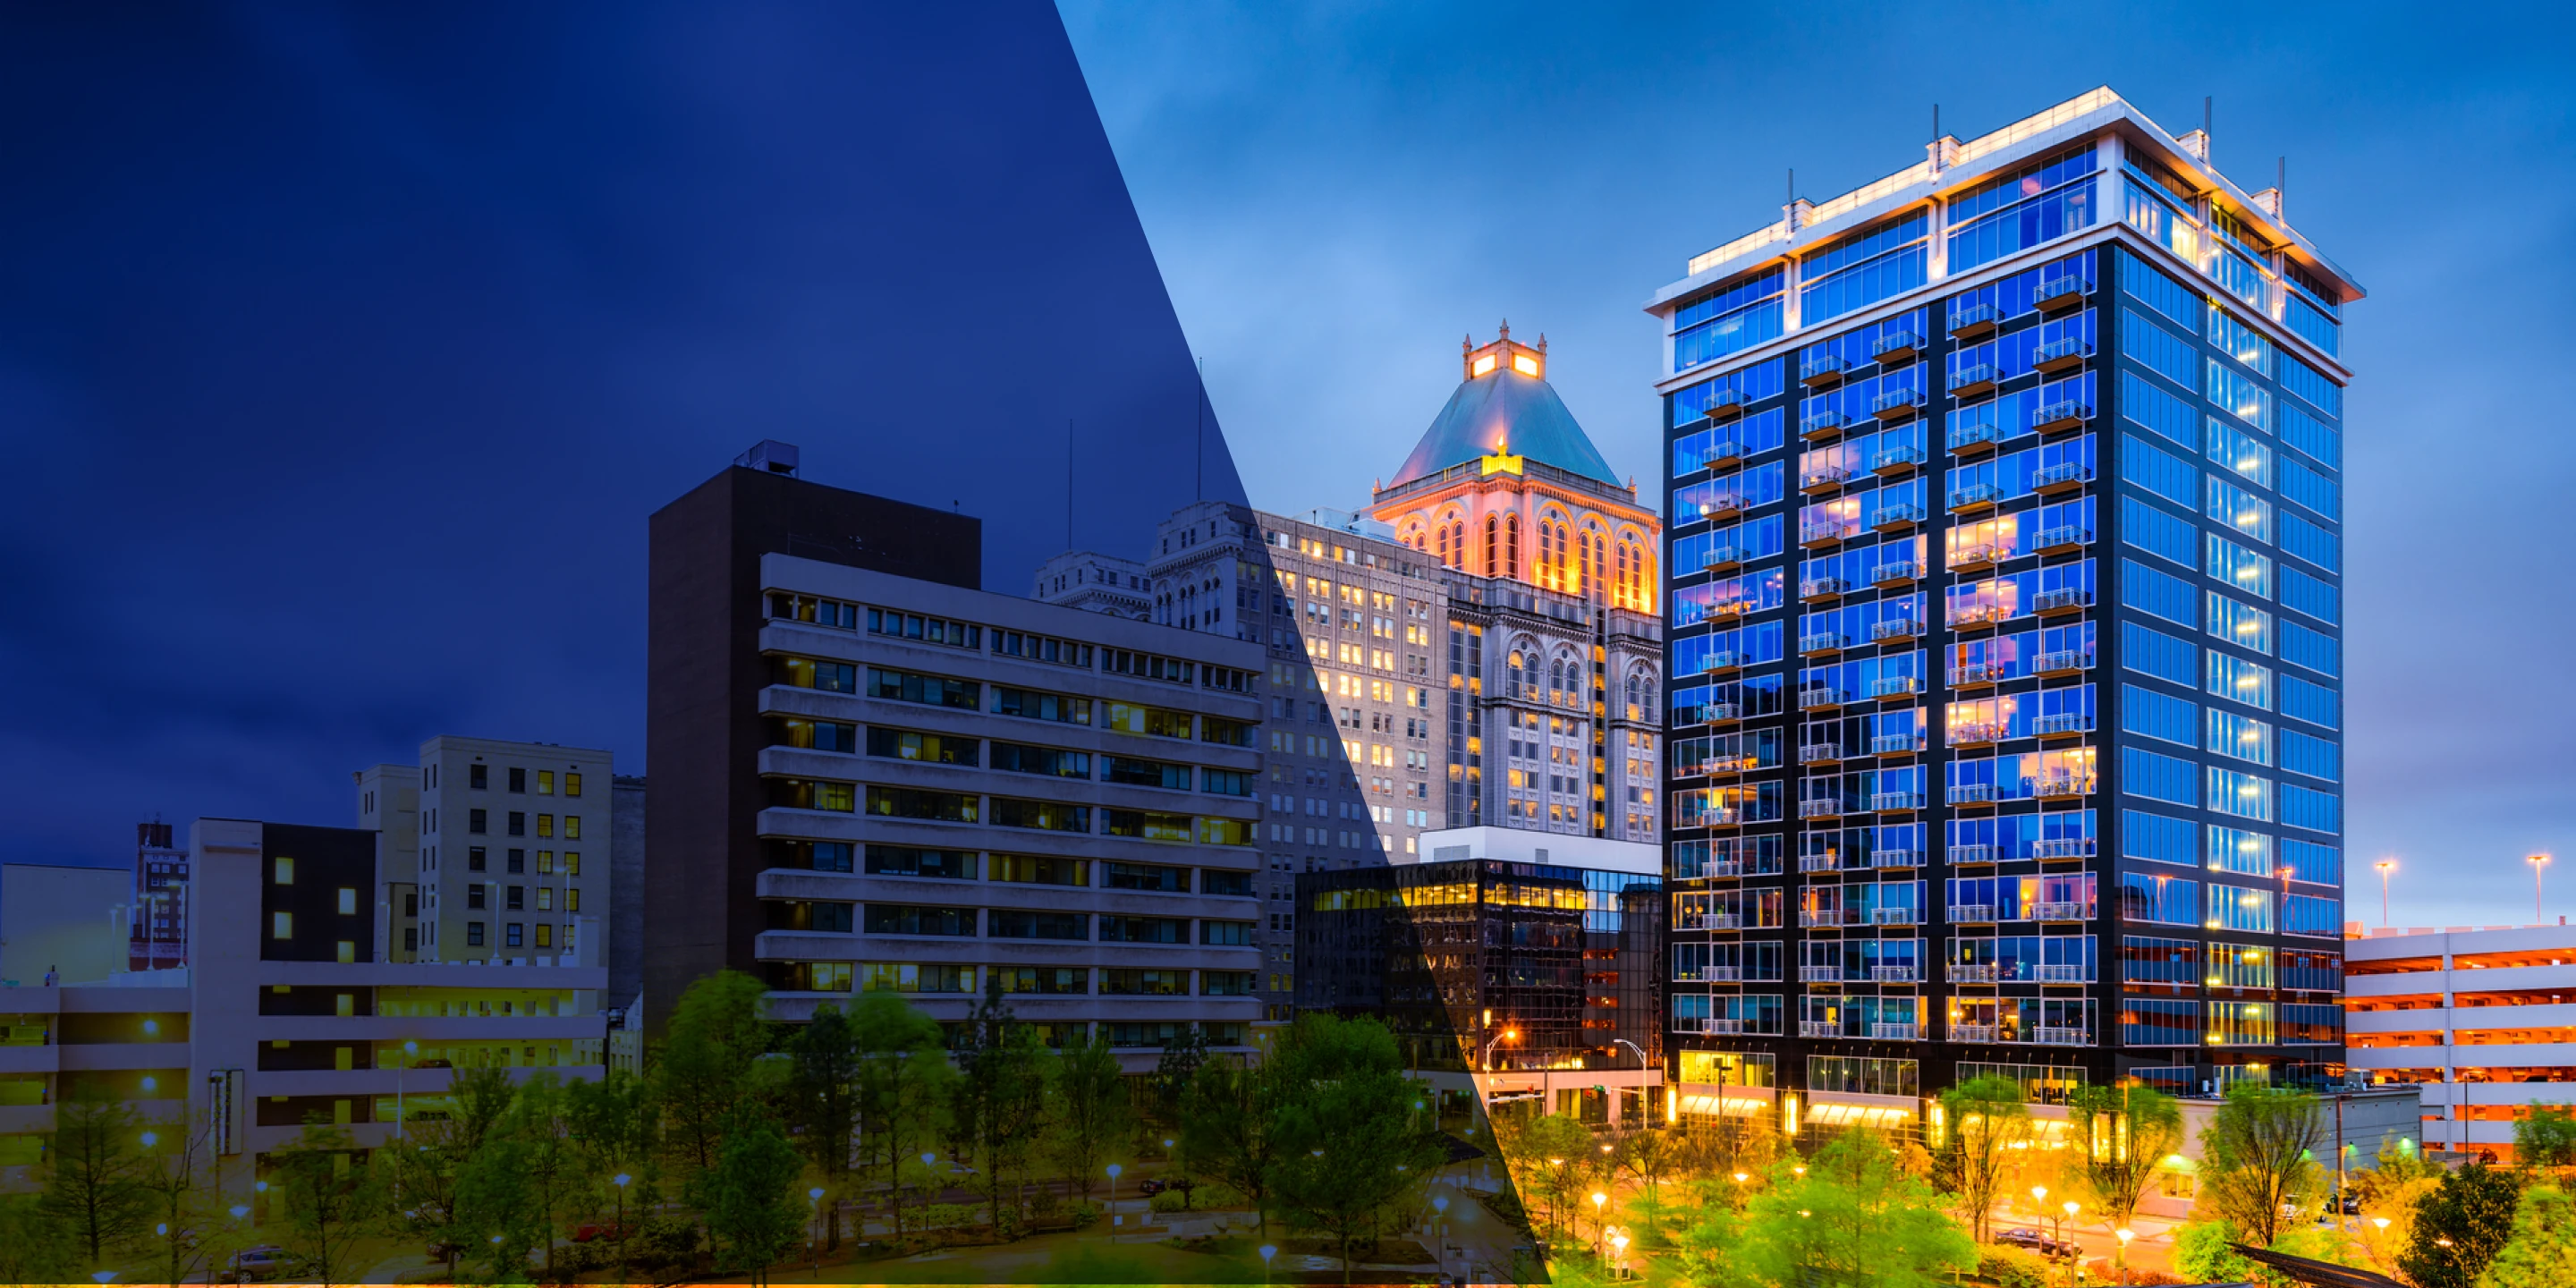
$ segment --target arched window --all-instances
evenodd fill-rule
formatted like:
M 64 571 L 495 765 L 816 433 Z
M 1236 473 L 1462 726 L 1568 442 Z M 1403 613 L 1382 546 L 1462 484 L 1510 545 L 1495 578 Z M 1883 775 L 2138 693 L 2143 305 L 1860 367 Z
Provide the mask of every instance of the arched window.
M 1517 649 L 1509 654 L 1506 676 L 1507 687 L 1505 696 L 1516 699 L 1524 696 L 1524 668 L 1526 661 L 1524 653 Z
M 1453 552 L 1452 566 L 1463 569 L 1467 567 L 1469 557 L 1467 547 L 1467 530 L 1463 518 L 1453 518 L 1450 524 Z
M 1504 576 L 1516 579 L 1520 576 L 1519 548 L 1520 536 L 1517 513 L 1505 516 L 1503 530 Z
M 1500 523 L 1498 515 L 1488 514 L 1484 534 L 1484 551 L 1482 572 L 1489 576 L 1494 575 L 1500 567 L 1499 556 Z

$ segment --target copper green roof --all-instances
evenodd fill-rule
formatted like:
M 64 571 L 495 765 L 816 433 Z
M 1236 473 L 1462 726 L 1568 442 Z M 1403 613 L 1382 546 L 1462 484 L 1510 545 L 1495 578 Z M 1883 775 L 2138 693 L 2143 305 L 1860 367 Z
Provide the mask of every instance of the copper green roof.
M 1391 489 L 1488 455 L 1512 454 L 1619 487 L 1614 472 L 1547 381 L 1523 375 L 1506 366 L 1460 385 L 1386 488 Z

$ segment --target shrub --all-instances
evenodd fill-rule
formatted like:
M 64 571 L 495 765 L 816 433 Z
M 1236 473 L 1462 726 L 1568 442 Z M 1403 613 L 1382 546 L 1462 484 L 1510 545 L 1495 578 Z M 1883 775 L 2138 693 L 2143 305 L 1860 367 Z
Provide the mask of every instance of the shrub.
M 1076 1202 L 1070 1208 L 1067 1214 L 1073 1222 L 1076 1230 L 1087 1229 L 1099 1220 L 1103 1212 L 1103 1206 L 1088 1202 Z
M 1976 1273 L 2001 1288 L 2046 1288 L 2049 1277 L 2049 1266 L 2046 1260 L 2035 1252 L 2008 1246 L 1980 1247 Z
M 929 1205 L 915 1211 L 909 1219 L 913 1229 L 946 1229 L 975 1223 L 980 1211 L 976 1205 L 942 1203 Z
M 1148 1202 L 1149 1210 L 1162 1213 L 1179 1212 L 1185 1210 L 1185 1196 L 1181 1191 L 1167 1189 L 1151 1196 Z M 1194 1200 L 1187 1204 L 1187 1208 L 1194 1209 L 1198 1206 Z
M 693 1262 L 700 1250 L 700 1229 L 693 1221 L 655 1214 L 643 1220 L 632 1242 L 630 1262 L 650 1266 L 670 1266 Z

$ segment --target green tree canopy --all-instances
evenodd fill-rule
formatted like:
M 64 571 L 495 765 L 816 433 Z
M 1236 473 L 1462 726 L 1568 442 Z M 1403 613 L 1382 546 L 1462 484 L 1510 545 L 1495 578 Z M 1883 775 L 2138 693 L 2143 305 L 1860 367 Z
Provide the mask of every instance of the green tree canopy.
M 2514 1161 L 2525 1166 L 2553 1168 L 2576 1166 L 2576 1113 L 2564 1106 L 2532 1105 L 2527 1116 L 2514 1122 Z
M 2128 1227 L 2163 1161 L 2182 1144 L 2184 1129 L 2178 1102 L 2148 1087 L 2134 1083 L 2108 1087 L 2088 1085 L 2077 1090 L 2068 1109 L 2075 1133 L 2072 1167 L 2080 1176 L 2094 1211 L 2114 1228 Z
M 1270 1060 L 1248 1065 L 1228 1060 L 1213 1060 L 1200 1065 L 1183 1097 L 1179 1125 L 1180 1153 L 1191 1173 L 1215 1179 L 1242 1193 L 1255 1207 L 1265 1238 L 1269 1216 L 1268 1178 L 1275 1159 L 1274 1117 L 1280 1094 L 1279 1062 Z
M 2565 1190 L 2551 1184 L 2535 1184 L 2523 1190 L 2508 1241 L 2499 1249 L 2475 1282 L 2477 1288 L 2565 1288 L 2576 1283 L 2576 1209 Z
M 2203 1130 L 2197 1213 L 2231 1222 L 2252 1244 L 2268 1247 L 2277 1240 L 2292 1218 L 2284 1213 L 2305 1211 L 2320 1193 L 2320 1172 L 2313 1155 L 2323 1136 L 2314 1095 L 2246 1079 L 2232 1084 L 2208 1127 Z
M 749 1273 L 755 1283 L 764 1281 L 766 1269 L 786 1255 L 799 1241 L 808 1207 L 796 1190 L 804 1163 L 775 1118 L 754 1102 L 737 1105 L 720 1126 L 721 1152 L 708 1184 L 708 1227 L 719 1242 L 717 1265 L 720 1270 Z
M 1104 1035 L 1095 1035 L 1087 1042 L 1069 1046 L 1049 1064 L 1047 1094 L 1048 1136 L 1043 1149 L 1084 1200 L 1088 1202 L 1115 1145 L 1127 1132 L 1132 1117 L 1121 1063 Z
M 2398 1258 L 2399 1271 L 2419 1288 L 2470 1288 L 2512 1234 L 2519 1203 L 2519 1188 L 2512 1174 L 2476 1163 L 2446 1175 L 2416 1206 L 2412 1243 Z
M 1276 1150 L 1268 1187 L 1293 1226 L 1316 1231 L 1336 1242 L 1348 1282 L 1355 1241 L 1378 1228 L 1381 1214 L 1400 1205 L 1426 1183 L 1445 1158 L 1445 1145 L 1432 1113 L 1417 1108 L 1425 1091 L 1403 1075 L 1398 1047 L 1392 1034 L 1375 1018 L 1345 1019 L 1318 1012 L 1300 1017 L 1272 1059 L 1281 1062 L 1281 1092 L 1275 1111 Z
M 83 1094 L 59 1105 L 41 1198 L 49 1215 L 65 1229 L 93 1265 L 104 1265 L 108 1255 L 137 1240 L 151 1205 L 146 1182 L 149 1163 L 140 1139 L 146 1127 L 138 1114 L 119 1100 Z
M 1974 1234 L 1980 1241 L 1987 1236 L 1991 1209 L 2019 1153 L 2030 1139 L 2031 1122 L 2023 1087 L 2013 1079 L 1990 1076 L 1965 1081 L 1942 1092 L 1944 1172 L 1953 1186 Z
M 668 1141 L 680 1163 L 691 1171 L 703 1171 L 715 1165 L 721 1142 L 721 1126 L 737 1103 L 752 1089 L 754 1063 L 766 1052 L 770 1034 L 761 1013 L 766 989 L 749 975 L 727 970 L 698 979 L 687 988 L 674 1009 L 667 1038 L 654 1069 L 656 1099 L 663 1107 Z
M 1976 1245 L 1945 1215 L 1943 1196 L 1899 1168 L 1897 1157 L 1876 1133 L 1850 1129 L 1830 1140 L 1800 1171 L 1787 1159 L 1774 1164 L 1768 1184 L 1748 1200 L 1742 1214 L 1715 1203 L 1704 1209 L 1700 1221 L 1680 1236 L 1679 1276 L 1694 1288 L 1805 1288 L 1810 1284 L 1843 1288 L 1928 1288 L 1948 1282 L 1949 1273 L 1977 1266 Z

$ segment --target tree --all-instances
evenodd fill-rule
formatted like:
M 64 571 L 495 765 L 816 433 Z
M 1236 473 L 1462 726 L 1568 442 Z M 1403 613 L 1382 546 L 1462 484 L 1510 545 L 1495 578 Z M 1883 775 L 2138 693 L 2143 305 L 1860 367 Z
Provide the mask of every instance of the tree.
M 446 1247 L 446 1270 L 452 1275 L 457 1265 L 457 1250 L 470 1240 L 459 1221 L 459 1185 L 468 1166 L 504 1118 L 518 1091 L 506 1068 L 486 1067 L 454 1071 L 450 1084 L 448 1111 L 442 1116 L 405 1118 L 402 1135 L 376 1154 L 385 1169 L 386 1187 L 402 1201 L 386 1215 L 397 1228 Z
M 892 992 L 861 993 L 851 1013 L 854 1043 L 861 1054 L 857 1104 L 864 1167 L 881 1176 L 895 1236 L 902 1238 L 904 1175 L 929 1178 L 930 1167 L 916 1160 L 946 1127 L 950 1088 L 955 1079 L 939 1024 Z
M 358 1154 L 347 1132 L 328 1125 L 308 1122 L 296 1141 L 271 1155 L 288 1221 L 292 1249 L 306 1258 L 319 1282 L 326 1288 L 339 1276 L 352 1275 L 357 1268 L 347 1264 L 354 1244 L 372 1232 L 383 1212 L 384 1194 L 378 1173 Z
M 1346 1020 L 1318 1012 L 1300 1018 L 1273 1059 L 1282 1061 L 1282 1093 L 1275 1108 L 1277 1148 L 1270 1186 L 1292 1225 L 1325 1234 L 1337 1243 L 1348 1283 L 1354 1243 L 1430 1178 L 1447 1153 L 1433 1116 L 1419 1109 L 1421 1089 L 1403 1075 L 1396 1039 L 1374 1018 Z
M 2555 1185 L 2535 1184 L 2523 1190 L 2508 1241 L 2498 1251 L 2475 1282 L 2477 1288 L 2561 1288 L 2576 1283 L 2576 1208 L 2565 1191 Z
M 709 1180 L 708 1227 L 719 1241 L 718 1270 L 749 1273 L 754 1283 L 766 1282 L 766 1269 L 786 1255 L 799 1239 L 804 1217 L 794 1190 L 804 1162 L 775 1119 L 755 1104 L 738 1105 L 721 1126 L 722 1149 Z
M 1198 1069 L 1210 1060 L 1210 1052 L 1205 1032 L 1191 1025 L 1163 1048 L 1154 1077 L 1155 1113 L 1167 1123 L 1173 1118 Z
M 838 1008 L 823 1004 L 787 1044 L 790 1063 L 786 1100 L 790 1122 L 795 1126 L 797 1144 L 811 1162 L 826 1193 L 825 1239 L 828 1247 L 839 1247 L 838 1215 L 841 1192 L 850 1172 L 859 1127 L 862 1060 L 852 1025 Z
M 93 1265 L 138 1237 L 151 1197 L 144 1184 L 148 1168 L 141 1141 L 145 1129 L 139 1115 L 120 1101 L 84 1093 L 58 1106 L 43 1199 L 50 1214 L 65 1228 Z
M 699 1173 L 714 1166 L 722 1143 L 720 1127 L 750 1087 L 754 1063 L 767 1049 L 769 1033 L 760 1013 L 766 989 L 754 978 L 728 969 L 693 981 L 675 1007 L 667 1038 L 654 1069 L 656 1098 L 663 1108 L 670 1142 L 683 1166 Z
M 1067 1048 L 1051 1063 L 1046 1114 L 1050 1129 L 1046 1147 L 1047 1156 L 1065 1172 L 1084 1201 L 1088 1201 L 1113 1142 L 1125 1134 L 1131 1116 L 1121 1065 L 1105 1037 L 1095 1036 L 1088 1042 Z
M 148 1152 L 142 1161 L 138 1185 L 144 1195 L 154 1254 L 163 1282 L 179 1284 L 206 1272 L 211 1265 L 229 1255 L 231 1240 L 218 1233 L 230 1227 L 219 1218 L 223 1197 L 208 1184 L 199 1169 L 213 1158 L 213 1119 L 202 1111 L 188 1117 L 151 1124 L 143 1136 Z
M 475 1282 L 497 1284 L 523 1281 L 530 1257 L 541 1245 L 551 1249 L 550 1231 L 531 1182 L 528 1143 L 507 1133 L 494 1132 L 466 1159 L 454 1183 L 454 1217 L 448 1238 L 452 1248 L 460 1250 Z
M 2518 1185 L 2511 1174 L 2478 1163 L 2443 1176 L 2434 1190 L 2417 1204 L 2412 1245 L 2397 1258 L 2401 1274 L 2419 1288 L 2469 1288 L 2512 1234 L 2518 1207 Z
M 2514 1153 L 2517 1164 L 2533 1168 L 2558 1168 L 2576 1165 L 2576 1113 L 2564 1106 L 2533 1105 L 2527 1117 L 2514 1121 Z
M 1024 1170 L 1028 1149 L 1044 1125 L 1044 1049 L 1034 1031 L 1019 1021 L 1002 999 L 999 977 L 988 972 L 986 999 L 969 1015 L 966 1044 L 958 1053 L 959 1074 L 951 1094 L 951 1129 L 957 1143 L 979 1164 L 997 1238 L 1007 1238 L 1020 1219 L 1013 1176 Z M 1015 1199 L 1006 1211 L 1001 1197 L 1010 1188 Z
M 583 1155 L 585 1168 L 595 1182 L 604 1182 L 613 1201 L 623 1257 L 630 1200 L 639 1212 L 650 1210 L 656 1190 L 654 1160 L 659 1138 L 657 1109 L 644 1082 L 627 1069 L 611 1067 L 601 1079 L 572 1081 L 564 1086 L 565 1110 L 575 1147 Z
M 554 1266 L 554 1236 L 570 1216 L 595 1208 L 595 1179 L 588 1170 L 584 1154 L 574 1145 L 564 1086 L 549 1073 L 539 1072 L 522 1086 L 499 1133 L 518 1146 L 527 1200 L 542 1231 L 541 1242 L 545 1265 L 551 1276 Z
M 2022 1085 L 2010 1078 L 1987 1076 L 1964 1082 L 1941 1093 L 1946 1125 L 1943 1147 L 1948 1170 L 1977 1241 L 1986 1240 L 1991 1222 L 1991 1210 L 2019 1150 L 2027 1146 L 2032 1128 Z
M 1567 1202 L 1579 1180 L 1579 1168 L 1588 1164 L 1595 1148 L 1590 1130 L 1570 1116 L 1547 1114 L 1530 1118 L 1511 1133 L 1503 1146 L 1505 1158 L 1526 1209 L 1532 1192 L 1545 1199 L 1546 1223 L 1551 1230 L 1560 1229 Z
M 1276 1159 L 1274 1115 L 1278 1099 L 1280 1063 L 1271 1059 L 1249 1066 L 1219 1059 L 1200 1066 L 1182 1100 L 1179 1129 L 1180 1150 L 1191 1172 L 1216 1179 L 1244 1195 L 1254 1206 L 1266 1239 L 1269 1210 L 1268 1178 Z
M 1942 1213 L 1943 1197 L 1923 1181 L 1901 1171 L 1895 1154 L 1875 1132 L 1852 1130 L 1836 1135 L 1800 1170 L 1786 1159 L 1774 1164 L 1767 1186 L 1749 1199 L 1742 1214 L 1713 1204 L 1682 1238 L 1681 1273 L 1687 1283 L 1705 1288 L 1785 1288 L 1813 1284 L 1850 1288 L 1927 1288 L 1947 1282 L 1950 1272 L 1977 1266 L 1977 1246 Z
M 0 1284 L 51 1284 L 73 1282 L 84 1277 L 76 1245 L 60 1220 L 44 1204 L 40 1195 L 0 1195 Z
M 2311 1094 L 2250 1080 L 2234 1081 L 2208 1127 L 2201 1133 L 2200 1192 L 2194 1208 L 2198 1214 L 2230 1221 L 2254 1245 L 2269 1247 L 2285 1229 L 2285 1212 L 2305 1209 L 2319 1195 L 2320 1173 L 2312 1154 L 2322 1138 L 2316 1099 Z
M 2184 1129 L 2177 1101 L 2141 1084 L 2131 1083 L 2110 1087 L 2087 1085 L 2077 1089 L 2069 1106 L 2076 1146 L 2071 1161 L 2095 1212 L 2114 1229 L 2128 1226 L 2163 1161 L 2182 1143 Z
M 2207 1219 L 2189 1222 L 2175 1231 L 2173 1259 L 2175 1268 L 2197 1282 L 2243 1282 L 2252 1280 L 2258 1271 L 2254 1264 L 2235 1250 L 2235 1246 L 2245 1241 L 2243 1234 L 2233 1222 L 2223 1219 Z
M 1630 1132 L 1618 1142 L 1614 1160 L 1616 1167 L 1637 1181 L 1646 1202 L 1650 1205 L 1660 1204 L 1660 1187 L 1676 1166 L 1677 1144 L 1667 1128 L 1649 1128 Z

